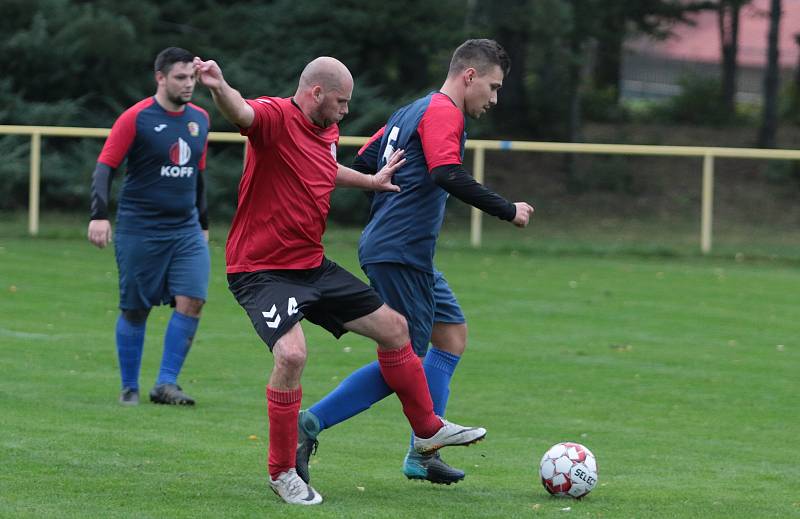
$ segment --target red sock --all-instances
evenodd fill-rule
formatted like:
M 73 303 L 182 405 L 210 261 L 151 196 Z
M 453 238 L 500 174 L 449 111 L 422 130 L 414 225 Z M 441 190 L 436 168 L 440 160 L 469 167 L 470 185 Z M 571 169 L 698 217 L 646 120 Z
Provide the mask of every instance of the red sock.
M 410 342 L 399 350 L 386 350 L 378 349 L 378 359 L 381 373 L 387 384 L 396 393 L 402 404 L 403 411 L 416 435 L 422 438 L 428 438 L 434 435 L 442 426 L 442 421 L 433 413 L 433 405 L 423 367 L 419 359 L 414 353 Z
M 268 471 L 273 480 L 281 473 L 295 467 L 295 454 L 298 436 L 298 416 L 301 404 L 302 392 L 302 387 L 292 390 L 277 390 L 267 386 L 266 394 L 268 407 L 269 429 L 268 464 Z

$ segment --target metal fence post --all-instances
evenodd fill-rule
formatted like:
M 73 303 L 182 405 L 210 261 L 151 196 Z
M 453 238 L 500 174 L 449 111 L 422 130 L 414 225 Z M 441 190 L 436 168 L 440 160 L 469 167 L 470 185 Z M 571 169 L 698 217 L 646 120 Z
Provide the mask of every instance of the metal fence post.
M 704 154 L 703 167 L 702 193 L 701 228 L 701 250 L 703 254 L 710 254 L 712 246 L 713 205 L 714 161 L 714 156 L 710 153 Z
M 482 236 L 482 211 L 472 206 L 471 211 L 471 217 L 470 240 L 472 247 L 477 248 L 481 246 Z M 480 183 L 484 183 L 485 148 L 480 146 L 475 148 L 474 155 L 473 175 L 476 181 Z
M 31 134 L 30 165 L 29 194 L 29 234 L 33 236 L 37 236 L 39 229 L 39 205 L 40 183 L 41 145 L 41 133 L 35 132 Z

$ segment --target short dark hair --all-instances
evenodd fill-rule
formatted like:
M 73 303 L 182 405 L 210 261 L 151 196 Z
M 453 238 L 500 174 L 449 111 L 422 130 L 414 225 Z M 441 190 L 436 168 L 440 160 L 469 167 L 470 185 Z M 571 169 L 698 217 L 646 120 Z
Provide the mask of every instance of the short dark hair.
M 479 75 L 485 74 L 495 65 L 499 66 L 505 77 L 509 73 L 511 64 L 509 56 L 501 45 L 495 41 L 490 39 L 470 39 L 461 44 L 455 51 L 451 60 L 448 75 L 452 75 L 457 74 L 470 67 L 475 68 Z
M 175 63 L 183 63 L 192 62 L 194 58 L 194 55 L 185 49 L 177 47 L 168 47 L 160 52 L 155 59 L 154 68 L 155 72 L 161 72 L 166 75 Z

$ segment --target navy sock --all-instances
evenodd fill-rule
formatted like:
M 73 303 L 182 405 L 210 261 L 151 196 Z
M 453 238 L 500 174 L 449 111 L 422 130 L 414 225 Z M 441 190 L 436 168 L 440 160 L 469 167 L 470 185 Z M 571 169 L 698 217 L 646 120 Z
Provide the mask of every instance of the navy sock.
M 392 389 L 387 385 L 381 374 L 379 363 L 375 361 L 357 370 L 347 377 L 332 391 L 321 400 L 312 406 L 309 410 L 319 421 L 320 431 L 333 426 L 367 409 L 372 405 L 393 393 Z
M 176 384 L 178 376 L 191 346 L 200 318 L 191 317 L 174 311 L 165 332 L 163 354 L 157 384 Z
M 120 313 L 116 325 L 116 344 L 120 369 L 121 381 L 122 388 L 129 388 L 138 390 L 139 386 L 138 382 L 144 343 L 146 323 L 133 323 L 127 320 Z
M 460 356 L 438 349 L 434 347 L 430 347 L 423 361 L 423 366 L 434 406 L 434 413 L 440 417 L 444 417 L 449 396 L 449 384 L 456 367 L 460 359 Z M 413 435 L 412 433 L 411 446 L 413 452 Z

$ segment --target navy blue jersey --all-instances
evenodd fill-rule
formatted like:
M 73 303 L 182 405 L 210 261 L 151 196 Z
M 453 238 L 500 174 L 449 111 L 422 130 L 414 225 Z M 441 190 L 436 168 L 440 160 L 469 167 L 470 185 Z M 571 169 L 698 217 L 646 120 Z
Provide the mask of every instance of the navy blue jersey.
M 444 217 L 447 192 L 436 185 L 429 173 L 436 167 L 447 165 L 458 165 L 462 163 L 466 137 L 464 115 L 445 94 L 434 92 L 400 109 L 391 116 L 384 127 L 359 151 L 361 159 L 375 166 L 375 172 L 384 165 L 393 151 L 397 149 L 405 150 L 406 163 L 394 175 L 393 182 L 401 188 L 400 192 L 375 192 L 371 205 L 369 222 L 363 232 L 359 244 L 359 259 L 362 266 L 374 263 L 394 262 L 403 264 L 428 272 L 433 272 L 433 260 L 435 245 Z
M 205 166 L 209 120 L 206 111 L 190 103 L 180 112 L 167 111 L 157 103 L 154 97 L 149 97 L 126 110 L 116 121 L 97 161 L 116 170 L 127 156 L 127 170 L 120 193 L 117 214 L 117 232 L 137 234 L 167 233 L 186 230 L 200 230 L 197 208 L 197 192 L 198 176 Z

